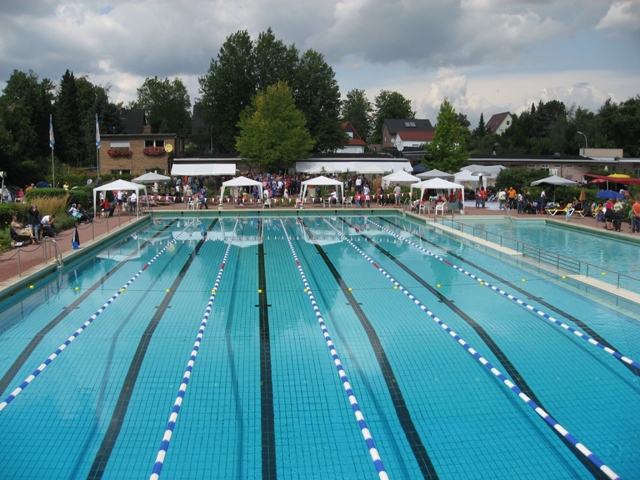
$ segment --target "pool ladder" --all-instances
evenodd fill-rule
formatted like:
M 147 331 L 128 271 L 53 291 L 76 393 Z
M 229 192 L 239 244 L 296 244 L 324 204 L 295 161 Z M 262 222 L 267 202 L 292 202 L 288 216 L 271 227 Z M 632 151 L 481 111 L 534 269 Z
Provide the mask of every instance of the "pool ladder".
M 62 255 L 56 240 L 50 237 L 43 237 L 44 242 L 42 252 L 43 258 L 43 262 L 46 262 L 47 255 L 47 249 L 46 245 L 49 244 L 53 250 L 53 256 L 59 268 L 63 266 L 63 260 Z

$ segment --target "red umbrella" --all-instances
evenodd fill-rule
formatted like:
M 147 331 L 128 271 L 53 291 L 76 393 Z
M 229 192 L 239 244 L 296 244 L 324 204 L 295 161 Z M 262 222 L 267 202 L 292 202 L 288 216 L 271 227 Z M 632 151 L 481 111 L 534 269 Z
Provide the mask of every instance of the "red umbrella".
M 588 182 L 591 184 L 595 184 L 604 183 L 608 181 L 604 179 L 595 179 Z

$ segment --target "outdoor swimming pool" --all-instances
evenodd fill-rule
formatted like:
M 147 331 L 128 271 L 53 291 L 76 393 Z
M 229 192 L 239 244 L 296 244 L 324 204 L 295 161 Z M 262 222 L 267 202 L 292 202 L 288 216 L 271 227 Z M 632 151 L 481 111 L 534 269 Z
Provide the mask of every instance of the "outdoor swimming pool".
M 610 235 L 583 229 L 578 230 L 563 222 L 546 222 L 539 220 L 521 220 L 511 221 L 507 219 L 488 218 L 458 217 L 457 222 L 495 235 L 487 238 L 496 243 L 498 234 L 503 237 L 504 246 L 516 249 L 515 243 L 519 242 L 530 245 L 544 251 L 573 258 L 611 272 L 618 272 L 628 277 L 621 279 L 621 286 L 640 294 L 640 262 L 638 261 L 639 243 L 619 234 Z M 600 278 L 602 281 L 614 283 L 618 280 L 611 276 Z
M 566 478 L 605 477 L 640 478 L 640 369 L 640 319 L 566 287 L 550 274 L 503 261 L 489 253 L 401 216 L 328 216 L 296 215 L 226 216 L 211 212 L 208 217 L 158 218 L 131 236 L 0 306 L 0 478 L 110 478 L 270 478 Z M 591 341 L 566 329 L 584 332 Z

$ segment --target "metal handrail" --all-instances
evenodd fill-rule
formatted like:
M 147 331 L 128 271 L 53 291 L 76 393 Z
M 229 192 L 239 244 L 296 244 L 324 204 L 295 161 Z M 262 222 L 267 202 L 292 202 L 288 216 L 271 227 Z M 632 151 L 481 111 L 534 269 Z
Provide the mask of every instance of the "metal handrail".
M 470 225 L 451 220 L 447 220 L 452 225 L 447 225 L 463 233 L 469 233 L 473 236 L 498 245 L 502 247 L 509 248 L 518 252 L 524 257 L 531 258 L 539 262 L 554 266 L 558 269 L 568 273 L 586 276 L 592 278 L 608 278 L 615 277 L 615 288 L 621 288 L 621 280 L 625 280 L 630 283 L 639 283 L 640 279 L 577 259 L 570 257 L 546 251 L 532 245 L 495 233 Z M 436 217 L 435 222 L 445 223 L 445 219 L 438 220 Z
M 63 258 L 57 242 L 54 238 L 48 237 L 43 237 L 43 256 L 45 255 L 46 245 L 49 244 L 52 246 L 54 253 L 54 258 L 58 264 L 60 268 L 63 264 Z

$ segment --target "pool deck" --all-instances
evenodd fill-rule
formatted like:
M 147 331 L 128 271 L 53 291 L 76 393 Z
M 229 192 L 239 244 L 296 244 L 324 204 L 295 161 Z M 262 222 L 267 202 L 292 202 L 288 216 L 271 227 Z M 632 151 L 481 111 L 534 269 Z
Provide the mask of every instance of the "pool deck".
M 52 242 L 43 242 L 39 245 L 28 245 L 0 254 L 0 292 L 22 282 L 41 271 L 55 268 L 56 262 L 53 252 Z M 57 235 L 55 243 L 63 260 L 129 226 L 140 218 L 134 215 L 116 213 L 112 218 L 97 218 L 91 223 L 78 225 L 80 244 L 79 249 L 72 249 L 73 229 L 61 232 Z M 498 210 L 497 204 L 488 204 L 486 208 L 476 208 L 471 201 L 465 203 L 465 215 L 474 216 L 505 216 L 505 212 Z M 570 218 L 570 223 L 604 233 L 604 224 L 591 217 L 581 217 L 577 215 Z M 547 220 L 565 223 L 565 216 L 518 214 L 513 209 L 509 213 L 513 219 L 540 220 Z M 262 207 L 226 203 L 221 207 L 224 212 L 235 211 L 242 212 L 263 211 Z M 154 212 L 191 212 L 185 203 L 177 203 L 152 208 Z M 342 209 L 341 205 L 324 208 L 320 205 L 305 206 L 303 213 L 316 212 L 321 215 L 323 211 Z M 623 224 L 621 232 L 605 232 L 611 236 L 634 237 L 640 239 L 640 234 L 631 233 L 629 224 Z M 360 209 L 350 206 L 349 211 L 378 209 L 384 211 L 408 211 L 408 207 L 383 206 L 379 208 L 372 204 L 371 208 Z M 294 206 L 279 206 L 275 204 L 266 211 L 294 211 Z M 616 288 L 598 281 L 597 287 L 616 293 Z M 436 216 L 432 213 L 418 215 L 422 218 L 435 220 Z M 209 212 L 218 211 L 218 205 L 210 205 Z M 465 218 L 459 214 L 455 214 L 456 219 Z M 475 237 L 474 241 L 482 241 Z M 590 284 L 595 280 L 589 279 Z

